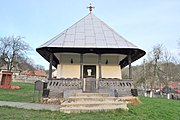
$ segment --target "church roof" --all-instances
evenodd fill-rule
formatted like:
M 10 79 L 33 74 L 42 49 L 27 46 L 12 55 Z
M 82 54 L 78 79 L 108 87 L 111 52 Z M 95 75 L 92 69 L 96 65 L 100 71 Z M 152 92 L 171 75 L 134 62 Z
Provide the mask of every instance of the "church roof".
M 135 45 L 128 41 L 117 33 L 110 27 L 101 20 L 91 13 L 89 13 L 89 14 L 73 25 L 56 36 L 44 44 L 39 47 L 59 47 L 84 48 L 127 48 L 137 48 Z
M 64 52 L 86 53 L 91 53 L 104 54 L 108 53 L 113 54 L 113 53 L 120 54 L 131 55 L 132 62 L 136 60 L 145 55 L 145 51 L 142 50 L 130 42 L 128 41 L 117 33 L 110 27 L 108 25 L 91 13 L 89 13 L 89 14 L 74 24 L 70 27 L 59 34 L 36 49 L 38 53 L 48 61 L 49 61 L 49 57 L 51 53 Z M 125 67 L 128 63 L 128 59 L 127 56 L 124 60 L 120 61 L 120 63 L 121 67 Z M 58 60 L 54 55 L 53 60 L 53 65 L 56 66 L 59 62 Z

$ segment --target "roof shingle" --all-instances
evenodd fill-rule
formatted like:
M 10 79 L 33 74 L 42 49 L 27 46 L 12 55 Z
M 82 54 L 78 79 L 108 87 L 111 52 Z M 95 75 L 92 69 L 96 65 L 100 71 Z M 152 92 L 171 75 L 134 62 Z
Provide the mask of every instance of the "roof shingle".
M 39 47 L 74 47 L 72 48 L 80 47 L 84 48 L 88 47 L 95 48 L 137 48 L 137 47 L 118 34 L 115 31 L 102 21 L 93 14 L 91 13 L 89 13 L 89 14 L 73 25 L 72 26 L 56 36 L 49 41 Z

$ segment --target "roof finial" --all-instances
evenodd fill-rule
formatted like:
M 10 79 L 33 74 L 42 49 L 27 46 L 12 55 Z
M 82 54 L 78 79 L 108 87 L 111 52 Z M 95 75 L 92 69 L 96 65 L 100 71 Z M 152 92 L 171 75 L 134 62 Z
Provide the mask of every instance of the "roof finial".
M 90 6 L 86 8 L 88 8 L 91 14 L 92 10 L 92 9 L 96 7 L 93 7 L 91 3 L 90 2 Z

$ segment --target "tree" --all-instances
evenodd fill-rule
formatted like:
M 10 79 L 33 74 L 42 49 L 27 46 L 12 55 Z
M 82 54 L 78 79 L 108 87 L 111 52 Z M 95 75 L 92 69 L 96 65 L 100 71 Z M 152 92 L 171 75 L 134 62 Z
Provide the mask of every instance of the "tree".
M 31 58 L 25 57 L 19 57 L 18 60 L 18 64 L 19 62 L 18 67 L 20 70 L 28 70 L 32 71 L 35 70 L 34 65 L 35 67 L 34 62 Z
M 45 71 L 45 67 L 41 65 L 35 65 L 35 67 L 36 69 L 41 71 Z
M 152 71 L 148 73 L 152 73 L 151 72 L 153 73 L 149 76 L 153 77 L 151 79 L 150 86 L 152 90 L 153 88 L 155 83 L 159 82 L 159 68 L 160 70 L 158 63 L 163 54 L 162 45 L 159 44 L 155 46 L 154 45 L 153 49 L 150 53 L 150 57 L 149 66 L 148 66 L 150 71 L 151 68 Z
M 17 59 L 18 57 L 22 57 L 23 58 L 27 52 L 28 51 L 32 50 L 32 49 L 24 40 L 23 42 L 24 37 L 18 36 L 10 36 L 6 37 L 0 38 L 0 55 L 1 65 L 5 65 L 7 66 L 7 70 L 11 71 L 16 65 L 17 63 L 18 65 L 18 61 Z

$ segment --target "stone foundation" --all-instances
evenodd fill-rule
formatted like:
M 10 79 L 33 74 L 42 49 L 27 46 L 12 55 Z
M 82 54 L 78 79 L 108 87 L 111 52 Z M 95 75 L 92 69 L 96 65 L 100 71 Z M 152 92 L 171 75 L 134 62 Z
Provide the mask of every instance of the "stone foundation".
M 65 79 L 66 78 L 60 78 L 62 79 L 50 80 L 48 81 L 48 85 L 47 89 L 49 89 L 50 90 L 48 98 L 67 98 L 76 94 L 77 93 L 87 92 L 88 91 L 84 91 L 84 86 L 88 85 L 86 83 L 85 85 L 85 80 L 81 79 L 74 78 L 74 79 L 69 78 Z M 131 89 L 134 89 L 133 81 L 131 80 L 112 79 L 111 78 L 105 79 L 106 78 L 98 80 L 97 81 L 95 87 L 96 90 L 93 92 L 100 93 L 107 93 L 111 95 L 109 96 L 115 97 L 132 96 L 131 91 Z

